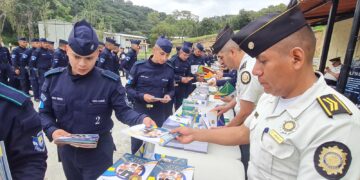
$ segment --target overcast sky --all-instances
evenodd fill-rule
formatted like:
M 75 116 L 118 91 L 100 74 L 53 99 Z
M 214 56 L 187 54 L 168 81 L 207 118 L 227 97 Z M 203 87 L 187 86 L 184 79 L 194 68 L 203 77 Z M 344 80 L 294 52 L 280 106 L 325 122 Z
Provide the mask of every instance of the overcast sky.
M 193 14 L 198 15 L 201 19 L 205 17 L 221 16 L 228 14 L 238 14 L 240 9 L 253 10 L 258 10 L 262 8 L 268 7 L 270 5 L 277 5 L 281 3 L 287 5 L 290 0 L 130 0 L 136 5 L 144 6 L 149 7 L 155 10 L 169 14 L 170 14 L 175 10 L 190 10 Z

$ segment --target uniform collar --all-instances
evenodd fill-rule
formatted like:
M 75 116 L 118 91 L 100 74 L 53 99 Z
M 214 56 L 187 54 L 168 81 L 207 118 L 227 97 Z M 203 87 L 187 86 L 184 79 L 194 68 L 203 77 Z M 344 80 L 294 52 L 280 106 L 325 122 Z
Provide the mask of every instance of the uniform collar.
M 72 81 L 76 81 L 82 79 L 83 79 L 90 76 L 94 71 L 95 67 L 93 67 L 93 69 L 88 73 L 84 75 L 73 75 L 72 73 L 72 69 L 70 63 L 67 67 L 67 70 L 70 77 Z
M 271 116 L 278 116 L 284 112 L 285 110 L 293 117 L 291 118 L 296 118 L 304 111 L 314 102 L 316 101 L 316 99 L 319 95 L 327 86 L 323 76 L 321 73 L 316 72 L 317 77 L 318 75 L 318 80 L 297 99 L 290 105 L 285 109 L 276 113 L 272 114 Z M 268 101 L 271 103 L 274 103 L 274 107 L 273 111 L 275 110 L 276 106 L 279 101 L 280 97 L 274 97 Z
M 165 65 L 163 64 L 159 64 L 152 61 L 153 55 L 151 55 L 148 60 L 149 64 L 154 66 L 158 66 L 159 67 Z M 165 64 L 166 64 L 166 63 L 165 62 Z

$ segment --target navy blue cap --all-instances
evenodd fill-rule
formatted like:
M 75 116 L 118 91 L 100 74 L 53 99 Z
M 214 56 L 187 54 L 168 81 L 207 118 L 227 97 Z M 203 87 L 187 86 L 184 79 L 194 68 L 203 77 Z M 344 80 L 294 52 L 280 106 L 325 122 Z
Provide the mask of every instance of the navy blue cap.
M 40 38 L 39 41 L 42 42 L 47 42 L 46 38 Z
M 39 39 L 38 38 L 34 38 L 30 41 L 33 42 L 39 42 Z
M 99 43 L 98 38 L 96 33 L 90 24 L 85 20 L 81 20 L 81 21 L 75 23 L 73 28 L 69 36 L 68 41 L 69 45 L 74 52 L 79 55 L 83 56 L 87 56 L 91 54 L 97 50 L 98 46 Z
M 196 48 L 200 50 L 200 51 L 204 51 L 204 47 L 201 43 L 197 43 L 196 46 Z
M 214 43 L 211 48 L 212 52 L 215 54 L 217 54 L 231 38 L 233 35 L 234 34 L 232 29 L 231 29 L 229 25 L 226 25 L 218 34 Z
M 293 7 L 280 14 L 269 14 L 261 17 L 251 22 L 247 25 L 242 28 L 239 32 L 235 34 L 232 38 L 240 47 L 243 50 L 252 57 L 256 57 L 264 51 L 283 39 L 289 36 L 303 27 L 307 25 L 306 21 L 301 11 L 297 5 Z
M 54 41 L 47 41 L 47 43 L 54 45 Z
M 61 39 L 59 39 L 59 44 L 62 44 L 67 45 L 69 43 L 65 40 Z
M 120 43 L 116 43 L 115 41 L 115 46 L 118 47 L 120 47 Z
M 334 62 L 337 61 L 341 61 L 341 58 L 339 57 L 335 57 L 337 58 L 333 58 L 328 61 Z
M 116 41 L 114 39 L 107 37 L 106 40 L 106 42 L 110 43 L 114 45 L 116 45 Z
M 157 45 L 165 52 L 168 53 L 170 53 L 172 49 L 172 43 L 167 39 L 163 36 L 161 36 L 157 39 L 156 44 Z
M 190 54 L 191 52 L 191 51 L 190 47 L 186 46 L 182 46 L 181 49 L 181 50 L 187 54 Z
M 141 42 L 141 40 L 130 40 L 131 44 L 134 44 L 139 45 Z
M 28 40 L 24 37 L 20 37 L 19 36 L 18 41 L 26 41 Z
M 192 48 L 193 44 L 194 43 L 190 42 L 185 41 L 184 40 L 183 45 L 188 47 L 191 48 Z
M 106 45 L 102 42 L 99 42 L 99 45 L 105 46 Z

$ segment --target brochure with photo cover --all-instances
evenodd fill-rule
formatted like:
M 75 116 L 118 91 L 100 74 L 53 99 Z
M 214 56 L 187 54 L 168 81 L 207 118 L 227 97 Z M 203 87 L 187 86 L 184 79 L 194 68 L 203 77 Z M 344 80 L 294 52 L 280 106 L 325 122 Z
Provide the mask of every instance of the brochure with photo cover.
M 150 160 L 126 153 L 126 154 L 110 167 L 97 179 L 100 180 L 141 180 L 139 179 L 145 180 L 149 175 L 157 164 L 158 162 L 159 161 Z
M 99 139 L 99 135 L 97 134 L 71 134 L 70 136 L 66 136 L 60 137 L 54 140 L 54 143 L 59 144 L 66 144 L 81 148 L 95 148 L 97 147 L 97 143 Z
M 159 161 L 163 161 L 169 163 L 177 164 L 180 165 L 187 166 L 187 159 L 183 158 L 173 157 L 175 156 L 170 156 L 163 154 L 154 153 L 153 157 L 151 158 L 154 160 Z
M 12 180 L 11 174 L 8 162 L 5 148 L 4 141 L 0 141 L 0 180 Z
M 189 180 L 193 179 L 194 169 L 194 167 L 185 165 L 181 165 L 172 163 L 165 162 L 163 161 L 159 161 L 159 162 L 155 167 L 149 176 L 147 180 Z
M 166 145 L 168 142 L 176 138 L 177 134 L 172 134 L 168 129 L 162 128 L 154 128 L 156 127 L 145 128 L 147 127 L 143 124 L 139 124 L 123 130 L 122 132 L 130 136 L 144 141 L 147 142 L 155 144 L 158 144 L 162 146 Z

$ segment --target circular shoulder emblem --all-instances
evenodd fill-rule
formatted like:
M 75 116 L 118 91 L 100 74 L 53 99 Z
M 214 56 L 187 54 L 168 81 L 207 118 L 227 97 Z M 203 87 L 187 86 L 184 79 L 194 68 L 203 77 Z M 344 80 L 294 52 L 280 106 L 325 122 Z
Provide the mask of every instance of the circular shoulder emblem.
M 244 84 L 248 84 L 251 80 L 251 76 L 249 72 L 248 71 L 244 71 L 243 73 L 242 71 L 241 78 L 241 82 Z
M 319 146 L 316 150 L 314 156 L 314 165 L 318 173 L 324 177 L 328 179 L 339 179 L 345 176 L 350 166 L 352 159 L 351 153 L 348 147 L 344 144 L 340 142 L 330 141 L 332 142 L 327 142 Z
M 289 134 L 295 131 L 297 127 L 297 123 L 296 120 L 292 120 L 294 119 L 290 120 L 284 121 L 281 127 L 281 132 L 285 134 Z

